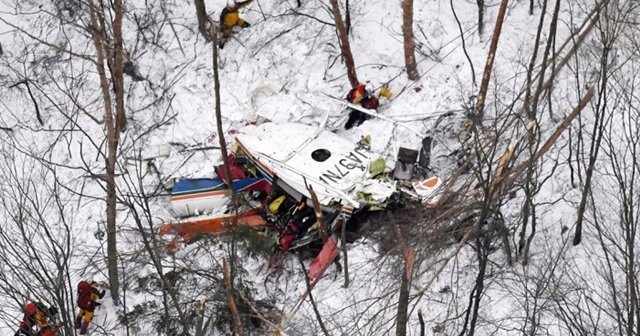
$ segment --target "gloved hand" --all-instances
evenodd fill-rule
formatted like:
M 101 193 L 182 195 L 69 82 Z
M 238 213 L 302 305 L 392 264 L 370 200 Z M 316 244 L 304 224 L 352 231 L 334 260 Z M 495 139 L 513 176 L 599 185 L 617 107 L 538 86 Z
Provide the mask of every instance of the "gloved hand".
M 59 311 L 58 311 L 57 307 L 53 306 L 52 306 L 48 308 L 48 311 L 51 316 L 58 314 Z
M 97 307 L 101 306 L 101 303 L 99 302 L 91 302 L 90 305 L 91 310 L 93 310 Z
M 251 26 L 251 24 L 245 21 L 241 26 L 242 28 L 246 28 Z

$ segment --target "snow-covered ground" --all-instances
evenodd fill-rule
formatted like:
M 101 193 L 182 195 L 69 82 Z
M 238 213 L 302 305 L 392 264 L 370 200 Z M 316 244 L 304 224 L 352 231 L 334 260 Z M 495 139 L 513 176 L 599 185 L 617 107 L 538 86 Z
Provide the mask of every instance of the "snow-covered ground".
M 343 105 L 331 97 L 344 98 L 350 88 L 327 1 L 283 1 L 256 1 L 240 15 L 253 25 L 236 32 L 219 53 L 221 102 L 224 135 L 230 143 L 235 130 L 259 118 L 317 125 L 328 114 L 328 129 L 355 141 L 370 134 L 373 151 L 386 153 L 392 163 L 399 147 L 418 149 L 422 138 L 412 131 L 433 136 L 432 165 L 435 173 L 447 180 L 457 168 L 454 152 L 461 145 L 465 115 L 473 106 L 482 76 L 500 1 L 487 1 L 484 34 L 478 35 L 476 3 L 439 0 L 414 1 L 414 31 L 420 80 L 408 81 L 405 72 L 399 1 L 350 1 L 351 26 L 350 41 L 359 80 L 373 90 L 387 84 L 393 94 L 392 100 L 381 99 L 380 114 L 402 122 L 403 128 L 376 118 L 348 131 L 342 128 L 348 117 Z M 72 292 L 58 299 L 35 291 L 45 285 L 65 287 L 70 292 L 81 277 L 106 281 L 106 242 L 99 236 L 105 229 L 104 190 L 92 175 L 104 172 L 104 161 L 98 152 L 104 149 L 104 125 L 94 122 L 103 118 L 99 83 L 92 60 L 95 48 L 82 29 L 88 22 L 84 12 L 61 11 L 69 20 L 63 30 L 46 12 L 51 4 L 18 3 L 19 15 L 10 0 L 0 0 L 0 40 L 4 53 L 0 57 L 0 127 L 13 129 L 0 132 L 4 160 L 0 169 L 5 182 L 0 210 L 10 221 L 3 229 L 1 244 L 33 242 L 22 251 L 3 248 L 0 305 L 1 335 L 12 335 L 20 317 L 19 307 L 25 298 L 36 298 L 72 308 Z M 589 142 L 577 144 L 564 133 L 539 167 L 541 188 L 535 198 L 537 226 L 527 266 L 518 260 L 510 267 L 496 237 L 482 289 L 477 287 L 478 267 L 475 241 L 464 247 L 425 288 L 457 241 L 443 236 L 449 247 L 433 255 L 425 254 L 429 246 L 421 246 L 410 293 L 422 295 L 409 303 L 408 335 L 420 335 L 419 309 L 425 317 L 427 335 L 465 334 L 474 291 L 483 291 L 476 328 L 477 335 L 569 335 L 556 299 L 564 294 L 568 300 L 589 298 L 596 302 L 606 301 L 606 288 L 601 292 L 575 284 L 581 279 L 603 280 L 595 275 L 601 265 L 593 256 L 601 253 L 588 234 L 583 244 L 573 248 L 570 241 L 582 190 L 567 162 L 577 156 L 568 148 L 589 148 Z M 211 45 L 198 34 L 194 5 L 187 1 L 152 1 L 126 3 L 125 48 L 145 80 L 136 82 L 125 75 L 128 128 L 122 135 L 122 154 L 119 161 L 119 195 L 122 202 L 137 202 L 142 191 L 149 194 L 149 218 L 143 218 L 144 230 L 153 231 L 162 223 L 172 220 L 168 195 L 158 186 L 178 177 L 211 177 L 221 158 L 219 150 L 184 151 L 187 146 L 217 146 Z M 398 253 L 384 254 L 374 240 L 364 237 L 348 246 L 350 286 L 343 289 L 344 276 L 332 265 L 312 293 L 330 335 L 395 335 L 395 320 L 402 263 Z M 154 335 L 163 299 L 149 282 L 157 272 L 149 260 L 133 214 L 126 206 L 119 206 L 119 251 L 122 261 L 124 306 L 114 307 L 109 299 L 97 313 L 94 335 Z M 537 1 L 533 16 L 528 13 L 529 1 L 510 2 L 503 26 L 487 98 L 487 128 L 498 114 L 520 108 L 541 8 Z M 554 83 L 552 98 L 541 103 L 539 121 L 543 143 L 582 96 L 575 87 L 597 85 L 598 67 L 593 61 L 599 47 L 595 31 Z M 280 278 L 267 277 L 266 259 L 242 250 L 243 279 L 252 285 L 254 299 L 268 301 L 286 315 L 291 312 L 306 287 L 297 259 L 289 255 Z M 184 306 L 201 295 L 215 297 L 205 280 L 220 281 L 221 256 L 227 242 L 206 240 L 183 248 L 173 256 L 161 254 L 165 271 L 179 273 L 189 268 L 211 271 L 211 278 L 185 275 L 178 289 Z M 595 1 L 574 0 L 561 3 L 555 44 L 558 48 L 583 21 Z M 501 208 L 514 254 L 518 244 L 524 196 L 520 189 Z M 297 310 L 286 330 L 288 335 L 322 335 L 309 299 Z M 150 301 L 159 304 L 129 330 L 123 326 L 121 316 Z M 170 143 L 171 155 L 153 160 L 153 166 L 135 159 Z M 51 271 L 51 280 L 45 277 L 32 281 L 22 260 L 32 261 L 37 274 Z M 204 1 L 209 12 L 216 21 L 226 0 Z M 594 119 L 591 105 L 580 117 L 585 133 L 590 133 Z M 13 85 L 28 78 L 43 121 L 40 125 L 25 84 Z M 504 136 L 496 146 L 495 163 L 510 140 Z M 70 256 L 61 271 L 54 268 L 61 254 Z M 547 28 L 555 2 L 549 2 L 544 24 Z M 520 135 L 524 122 L 515 124 L 507 131 Z M 540 53 L 545 49 L 548 29 L 544 28 Z M 21 207 L 29 213 L 29 221 L 19 218 Z M 225 310 L 211 310 L 208 316 L 226 315 Z M 598 180 L 600 193 L 607 189 L 606 180 Z M 25 235 L 16 223 L 28 223 Z M 463 49 L 460 28 L 465 38 L 467 58 Z M 608 211 L 615 222 L 615 205 Z M 42 40 L 35 44 L 27 33 Z

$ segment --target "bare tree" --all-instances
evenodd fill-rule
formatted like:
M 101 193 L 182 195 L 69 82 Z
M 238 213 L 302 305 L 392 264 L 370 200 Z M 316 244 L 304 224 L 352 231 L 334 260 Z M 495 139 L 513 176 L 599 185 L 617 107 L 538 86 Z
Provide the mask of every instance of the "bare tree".
M 408 319 L 408 307 L 411 282 L 412 282 L 413 270 L 415 260 L 416 250 L 412 248 L 406 248 L 404 252 L 404 270 L 401 277 L 400 292 L 398 306 L 398 312 L 396 320 L 396 336 L 405 336 Z
M 151 173 L 154 168 L 145 169 L 150 166 L 156 167 L 151 161 L 145 162 L 137 160 L 136 165 L 123 179 L 127 191 L 126 196 L 122 196 L 121 203 L 127 206 L 137 229 L 137 234 L 141 237 L 144 249 L 151 260 L 149 262 L 155 269 L 162 298 L 164 318 L 167 322 L 163 325 L 166 336 L 172 334 L 174 326 L 168 321 L 176 321 L 182 329 L 179 335 L 189 335 L 192 325 L 184 311 L 185 308 L 181 302 L 182 298 L 175 287 L 175 282 L 168 273 L 162 259 L 162 253 L 165 249 L 164 244 L 159 238 L 154 227 L 154 218 L 151 203 L 152 198 L 162 192 L 162 181 L 157 181 L 157 176 Z M 153 180 L 155 187 L 148 190 L 146 180 Z M 155 128 L 159 125 L 152 125 L 151 128 Z
M 530 0 L 529 3 L 529 15 L 533 15 L 534 9 L 534 0 Z M 544 9 L 542 9 L 541 12 L 544 12 Z M 545 0 L 545 5 L 543 5 L 543 8 L 546 4 L 546 2 Z
M 484 111 L 485 100 L 490 78 L 497 49 L 498 42 L 500 37 L 502 26 L 507 8 L 508 0 L 501 0 L 501 2 L 491 42 L 489 49 L 481 83 L 477 99 L 477 103 L 475 113 L 476 122 L 478 122 L 482 119 Z M 485 2 L 478 0 L 479 4 L 481 1 L 483 7 Z
M 459 19 L 454 6 L 454 1 L 450 0 L 450 6 L 454 17 L 456 21 L 458 28 L 460 32 L 460 37 L 463 51 L 471 69 L 471 73 L 473 86 L 475 89 L 476 83 L 476 78 L 475 69 L 472 61 L 467 49 L 466 42 L 465 33 L 462 27 L 462 25 Z
M 593 108 L 595 114 L 590 137 L 586 168 L 583 180 L 581 175 L 582 194 L 580 203 L 577 210 L 576 228 L 574 234 L 573 245 L 581 244 L 584 215 L 591 191 L 593 177 L 601 146 L 601 142 L 605 133 L 607 126 L 610 122 L 613 111 L 610 107 L 609 94 L 608 90 L 611 64 L 611 51 L 620 36 L 620 28 L 624 21 L 618 19 L 617 15 L 622 15 L 616 7 L 616 3 L 604 5 L 597 28 L 599 32 L 600 42 L 602 46 L 599 57 L 598 99 Z
M 73 228 L 72 223 L 68 220 L 73 212 L 79 210 L 67 199 L 71 195 L 63 184 L 73 184 L 73 181 L 59 180 L 55 169 L 46 162 L 30 155 L 15 144 L 13 139 L 4 138 L 0 143 L 0 150 L 5 160 L 0 161 L 0 175 L 4 182 L 0 206 L 3 217 L 3 225 L 0 231 L 0 261 L 4 267 L 0 275 L 1 298 L 13 306 L 7 310 L 18 313 L 13 317 L 16 327 L 21 309 L 28 300 L 40 301 L 49 306 L 57 307 L 60 313 L 57 317 L 62 325 L 61 330 L 66 334 L 72 334 L 73 327 L 71 317 L 74 313 L 72 270 L 72 258 L 77 252 L 74 245 Z
M 345 25 L 347 34 L 349 34 L 351 30 L 351 16 L 350 5 L 349 0 L 345 0 Z
M 478 10 L 478 22 L 477 20 L 478 28 L 478 36 L 482 36 L 484 32 L 484 20 L 485 4 L 484 0 L 476 0 L 476 2 Z
M 210 41 L 211 38 L 208 25 L 210 24 L 209 17 L 207 14 L 206 7 L 204 0 L 194 0 L 196 12 L 196 16 L 198 21 L 198 27 L 200 34 L 204 37 L 206 41 Z
M 338 4 L 338 0 L 330 0 L 332 11 L 336 25 L 336 31 L 339 38 L 341 49 L 342 56 L 344 61 L 347 68 L 347 73 L 349 81 L 352 87 L 355 88 L 359 83 L 357 76 L 354 62 L 353 57 L 350 46 L 347 31 L 344 22 L 341 15 L 340 9 Z
M 122 21 L 123 13 L 121 0 L 115 0 L 113 9 L 115 13 L 113 24 L 113 37 L 115 48 L 111 49 L 108 36 L 106 35 L 107 29 L 105 22 L 105 13 L 95 6 L 93 0 L 89 0 L 91 20 L 91 27 L 90 31 L 94 41 L 97 60 L 96 64 L 99 77 L 105 111 L 105 123 L 107 142 L 107 154 L 105 159 L 106 172 L 104 179 L 106 184 L 107 226 L 107 242 L 109 281 L 112 298 L 115 304 L 119 304 L 119 286 L 117 241 L 116 212 L 117 200 L 115 174 L 115 170 L 118 153 L 118 147 L 120 140 L 120 133 L 124 130 L 126 121 L 124 103 L 123 60 Z M 109 81 L 106 75 L 105 66 L 105 59 L 112 72 L 115 92 L 115 103 L 113 106 L 109 87 Z
M 403 20 L 402 28 L 404 41 L 404 50 L 405 62 L 408 78 L 415 81 L 419 78 L 415 56 L 415 43 L 413 31 L 413 0 L 402 0 Z
M 218 46 L 216 26 L 211 24 L 210 34 L 212 41 L 212 66 L 214 81 L 215 109 L 215 117 L 222 156 L 225 182 L 230 187 L 234 210 L 237 212 L 239 207 L 235 193 L 233 191 L 233 178 L 231 174 L 231 169 L 228 160 L 228 156 L 222 122 L 222 113 L 220 103 L 221 99 L 220 94 L 220 85 L 218 63 Z M 234 332 L 241 336 L 244 335 L 244 328 L 238 312 L 234 283 L 236 276 L 237 258 L 236 249 L 237 251 L 236 240 L 237 222 L 232 223 L 232 238 L 230 243 L 229 262 L 230 266 L 227 266 L 226 257 L 223 261 L 223 269 L 229 307 L 233 317 L 234 325 Z
M 540 180 L 545 181 L 548 179 L 541 179 L 539 175 L 539 168 L 535 165 L 531 165 L 527 170 L 523 189 L 525 197 L 522 208 L 522 224 L 520 228 L 520 237 L 518 243 L 518 251 L 522 259 L 523 264 L 528 264 L 529 250 L 533 239 L 536 233 L 537 223 L 536 205 L 533 199 L 540 190 L 541 186 Z M 550 96 L 551 92 L 543 91 L 542 87 L 545 77 L 545 67 L 542 67 L 538 75 L 538 84 L 535 96 L 531 99 L 531 93 L 533 73 L 533 69 L 535 64 L 546 11 L 547 1 L 545 0 L 543 4 L 540 19 L 530 63 L 527 72 L 527 79 L 524 104 L 525 112 L 530 123 L 539 124 L 540 116 L 538 113 L 538 103 L 543 92 Z M 557 25 L 560 1 L 556 1 L 554 13 L 550 24 L 547 43 L 543 57 L 542 64 L 547 64 L 550 57 L 550 51 L 555 44 L 556 27 Z M 539 128 L 536 127 L 530 130 L 528 138 L 528 147 L 529 155 L 533 155 L 539 148 L 540 142 L 540 135 Z M 529 230 L 529 236 L 525 238 L 528 228 Z
M 640 117 L 638 96 L 633 93 L 637 90 L 640 59 L 635 52 L 626 48 L 631 45 L 637 47 L 637 26 L 629 17 L 636 17 L 639 9 L 638 4 L 619 1 L 611 1 L 604 4 L 596 26 L 597 36 L 588 53 L 584 53 L 583 60 L 575 70 L 578 77 L 584 69 L 591 69 L 591 78 L 583 79 L 598 81 L 598 99 L 592 106 L 592 115 L 581 120 L 578 142 L 572 144 L 580 161 L 578 176 L 582 190 L 576 211 L 580 211 L 573 243 L 580 243 L 589 258 L 566 261 L 568 271 L 562 278 L 571 280 L 574 289 L 556 297 L 557 313 L 566 330 L 574 330 L 576 334 L 637 335 L 640 318 L 639 282 L 637 276 L 638 252 L 635 248 L 638 241 L 638 217 L 640 210 L 638 203 L 637 191 L 640 185 L 638 178 L 640 170 L 637 158 L 639 154 L 639 123 Z M 602 316 L 598 320 L 592 316 Z

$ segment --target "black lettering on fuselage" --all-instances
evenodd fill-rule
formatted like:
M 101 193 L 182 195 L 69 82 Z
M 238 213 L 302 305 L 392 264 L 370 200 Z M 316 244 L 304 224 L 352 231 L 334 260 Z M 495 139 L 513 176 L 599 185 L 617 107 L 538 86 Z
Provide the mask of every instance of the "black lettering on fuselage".
M 350 170 L 354 169 L 357 166 L 353 163 L 349 163 L 347 159 L 345 158 L 344 158 L 339 161 L 339 164 L 346 168 Z
M 341 171 L 339 166 L 338 165 L 334 165 L 334 166 L 338 173 L 340 177 L 341 178 L 347 175 L 349 171 L 348 170 L 343 172 L 344 171 Z
M 333 172 L 330 170 L 326 170 L 325 172 L 321 174 L 320 180 L 324 182 L 324 183 L 328 183 L 327 182 L 324 178 L 326 178 L 330 180 L 335 183 L 336 182 L 342 178 L 342 176 L 337 175 Z
M 363 162 L 358 156 L 359 154 L 362 158 L 367 159 L 368 157 L 362 153 L 358 151 L 358 149 L 353 150 L 355 151 L 350 151 L 346 158 L 354 162 L 354 163 L 358 163 L 362 164 Z
M 348 155 L 338 161 L 338 164 L 334 164 L 334 169 L 337 173 L 330 169 L 323 172 L 319 178 L 323 183 L 328 183 L 328 179 L 329 180 L 335 183 L 337 182 L 347 175 L 350 171 L 355 169 L 363 165 L 363 159 L 368 159 L 368 156 L 357 150 L 359 149 L 355 149 L 352 151 L 350 151 Z

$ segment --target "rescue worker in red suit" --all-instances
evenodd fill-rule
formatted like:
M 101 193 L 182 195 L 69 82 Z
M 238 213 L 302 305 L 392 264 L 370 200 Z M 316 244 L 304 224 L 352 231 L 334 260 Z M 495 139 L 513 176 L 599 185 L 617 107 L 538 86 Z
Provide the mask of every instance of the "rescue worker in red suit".
M 360 83 L 357 87 L 352 89 L 348 94 L 346 98 L 347 101 L 353 104 L 359 105 L 366 109 L 375 110 L 379 107 L 379 101 L 377 97 L 376 97 L 367 90 L 366 89 L 365 84 Z M 370 119 L 370 116 L 366 114 L 355 109 L 351 109 L 348 120 L 345 126 L 346 129 L 349 129 L 355 126 L 358 126 L 364 122 L 365 120 Z
M 98 300 L 103 298 L 105 294 L 104 289 L 100 290 L 98 283 L 94 281 L 90 282 L 86 281 L 82 281 L 78 283 L 78 293 L 77 303 L 80 310 L 75 320 L 74 325 L 75 329 L 80 329 L 80 335 L 86 335 L 88 327 L 94 316 L 95 308 L 101 305 Z
M 56 307 L 51 307 L 47 308 L 42 302 L 28 302 L 24 307 L 24 317 L 20 324 L 19 329 L 15 334 L 15 336 L 56 336 L 59 327 L 50 325 L 49 319 L 53 317 L 58 311 Z
M 227 155 L 227 161 L 230 170 L 232 181 L 245 179 L 247 177 L 247 173 L 243 167 L 243 166 L 236 162 L 236 157 L 232 154 Z M 219 178 L 226 182 L 226 178 L 224 164 L 215 167 L 214 170 Z
M 292 215 L 291 219 L 285 228 L 281 232 L 277 242 L 278 246 L 283 250 L 288 250 L 292 245 L 293 241 L 304 235 L 308 230 L 311 227 L 316 223 L 316 218 L 314 209 L 306 204 L 306 200 L 304 199 L 298 203 L 298 204 Z

